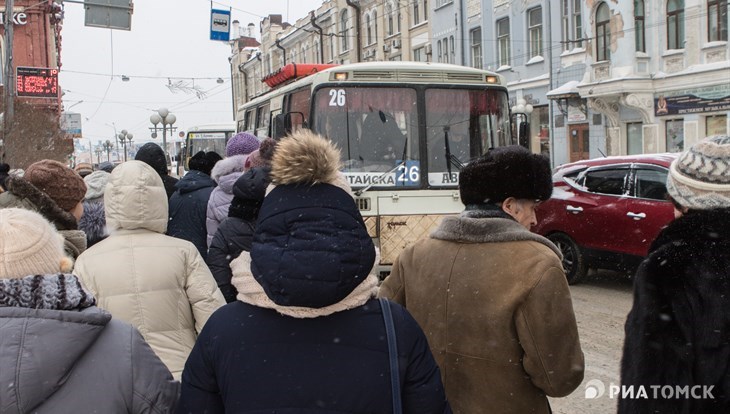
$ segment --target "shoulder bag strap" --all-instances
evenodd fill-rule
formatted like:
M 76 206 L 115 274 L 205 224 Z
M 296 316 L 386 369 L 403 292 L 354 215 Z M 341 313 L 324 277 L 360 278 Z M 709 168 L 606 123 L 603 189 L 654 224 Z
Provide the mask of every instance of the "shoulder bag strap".
M 389 354 L 392 393 L 393 407 L 393 414 L 402 414 L 402 407 L 400 387 L 397 349 L 396 336 L 390 305 L 387 299 L 383 298 L 379 299 L 381 307 L 386 330 L 386 334 Z

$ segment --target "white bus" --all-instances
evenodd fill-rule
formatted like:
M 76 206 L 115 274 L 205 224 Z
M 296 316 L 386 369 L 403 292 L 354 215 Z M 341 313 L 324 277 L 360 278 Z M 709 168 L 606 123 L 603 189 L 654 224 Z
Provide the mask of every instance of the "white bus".
M 229 139 L 236 134 L 235 123 L 226 123 L 222 124 L 210 124 L 194 126 L 187 130 L 184 150 L 179 158 L 183 160 L 184 171 L 188 171 L 188 161 L 194 154 L 200 151 L 208 152 L 211 151 L 217 152 L 221 157 L 225 157 L 225 151 L 226 145 Z
M 407 246 L 428 234 L 442 217 L 463 210 L 458 191 L 458 175 L 461 167 L 490 148 L 518 143 L 512 136 L 508 95 L 504 78 L 493 72 L 454 65 L 412 62 L 372 62 L 337 66 L 296 64 L 288 65 L 263 80 L 274 89 L 238 107 L 236 117 L 238 129 L 253 132 L 261 139 L 267 135 L 278 139 L 299 128 L 309 128 L 335 142 L 342 152 L 344 172 L 355 193 L 359 207 L 369 231 L 381 251 L 380 272 L 387 272 L 397 255 Z

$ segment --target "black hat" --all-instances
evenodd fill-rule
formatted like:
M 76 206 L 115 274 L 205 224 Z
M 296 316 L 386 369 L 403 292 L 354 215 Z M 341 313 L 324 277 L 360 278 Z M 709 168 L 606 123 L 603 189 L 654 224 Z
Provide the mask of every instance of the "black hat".
M 209 152 L 199 151 L 189 160 L 188 164 L 189 170 L 196 170 L 208 175 L 210 174 L 216 162 L 223 158 L 215 152 Z
M 98 170 L 107 171 L 105 172 L 111 173 L 115 166 L 114 164 L 108 161 L 104 161 L 100 163 L 98 167 Z
M 144 162 L 149 165 L 161 176 L 169 174 L 168 173 L 164 150 L 157 144 L 152 142 L 148 142 L 141 147 L 137 152 L 135 159 L 136 160 Z
M 240 176 L 235 182 L 232 189 L 232 192 L 235 198 L 259 201 L 263 201 L 266 190 L 271 181 L 269 174 L 270 170 L 271 169 L 263 167 L 261 168 L 254 168 L 247 171 Z
M 484 155 L 472 161 L 463 168 L 459 175 L 459 187 L 462 202 L 466 205 L 490 204 L 499 203 L 510 197 L 519 199 L 546 200 L 550 198 L 553 189 L 550 164 L 547 157 L 532 153 L 523 147 L 517 146 L 509 146 L 491 149 Z

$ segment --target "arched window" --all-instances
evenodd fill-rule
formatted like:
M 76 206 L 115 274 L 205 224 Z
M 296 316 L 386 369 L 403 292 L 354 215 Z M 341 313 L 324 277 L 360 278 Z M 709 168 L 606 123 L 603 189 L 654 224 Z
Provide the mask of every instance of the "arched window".
M 320 45 L 318 41 L 314 41 L 313 55 L 313 59 L 312 59 L 314 63 L 324 63 L 320 56 L 322 56 L 320 52 Z
M 601 3 L 598 7 L 596 13 L 596 55 L 597 61 L 604 61 L 610 59 L 610 29 L 609 25 L 610 19 L 610 12 L 606 3 Z
M 645 19 L 644 0 L 634 0 L 634 12 L 635 46 L 635 50 L 639 52 L 646 52 L 645 37 Z
M 372 18 L 374 27 L 373 36 L 374 42 L 377 42 L 378 40 L 378 26 L 377 11 L 373 11 L 373 16 Z
M 340 31 L 341 47 L 341 51 L 344 52 L 349 50 L 349 33 L 348 26 L 349 18 L 348 9 L 344 9 L 341 14 L 340 19 Z
M 372 44 L 372 27 L 371 16 L 368 14 L 366 14 L 366 34 L 367 32 L 366 39 L 366 44 L 368 45 Z
M 395 2 L 396 18 L 397 33 L 401 33 L 401 11 L 400 0 L 396 0 Z
M 667 49 L 684 49 L 684 5 L 682 0 L 669 0 L 667 4 Z
M 308 47 L 307 45 L 303 45 L 301 48 L 301 63 L 307 63 L 307 51 Z
M 708 0 L 708 41 L 728 41 L 728 4 L 727 0 Z
M 391 3 L 387 3 L 385 7 L 386 19 L 386 28 L 387 36 L 390 36 L 394 34 L 394 24 L 393 7 Z

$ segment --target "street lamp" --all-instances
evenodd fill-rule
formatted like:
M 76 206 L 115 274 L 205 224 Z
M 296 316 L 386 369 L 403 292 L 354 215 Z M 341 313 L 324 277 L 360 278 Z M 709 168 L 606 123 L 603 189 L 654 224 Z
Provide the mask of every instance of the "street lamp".
M 100 164 L 100 157 L 103 151 L 101 147 L 97 146 L 94 151 L 97 157 L 97 165 Z
M 515 126 L 514 135 L 516 135 L 518 140 L 518 144 L 529 149 L 529 117 L 533 110 L 533 106 L 527 103 L 525 99 L 521 98 L 517 100 L 517 104 L 511 108 L 514 119 L 513 124 Z
M 130 147 L 132 142 L 133 136 L 133 134 L 128 132 L 125 128 L 117 135 L 117 139 L 121 142 L 123 146 L 124 156 L 124 160 L 126 163 L 127 159 L 127 142 L 128 140 Z
M 176 120 L 176 116 L 169 112 L 168 108 L 159 108 L 157 112 L 150 116 L 150 121 L 154 127 L 149 129 L 154 131 L 153 136 L 155 139 L 158 127 L 157 125 L 161 123 L 163 136 L 162 147 L 165 154 L 166 162 L 169 167 L 170 163 L 170 159 L 168 155 L 168 150 L 166 144 L 166 133 L 168 129 L 171 133 L 177 128 L 172 126 Z
M 103 147 L 107 154 L 107 161 L 110 162 L 110 153 L 113 148 L 114 148 L 114 144 L 109 140 L 106 140 L 103 145 Z

